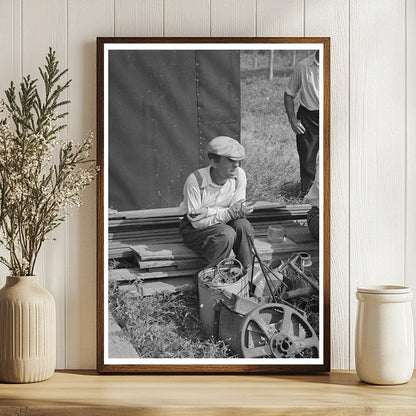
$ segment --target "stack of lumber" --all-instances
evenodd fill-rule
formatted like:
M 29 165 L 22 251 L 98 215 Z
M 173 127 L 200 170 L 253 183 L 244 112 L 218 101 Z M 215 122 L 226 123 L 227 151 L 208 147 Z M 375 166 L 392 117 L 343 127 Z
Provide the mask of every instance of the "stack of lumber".
M 110 270 L 109 281 L 118 281 L 120 289 L 129 290 L 142 290 L 144 295 L 163 290 L 181 290 L 192 288 L 194 284 L 193 277 L 201 268 L 201 259 L 197 253 L 187 248 L 183 243 L 178 231 L 180 217 L 177 209 L 161 209 L 155 210 L 136 211 L 111 214 L 109 218 L 109 259 L 124 257 L 134 258 L 135 267 Z M 273 257 L 288 258 L 293 252 L 306 251 L 315 256 L 318 252 L 318 243 L 312 238 L 306 225 L 306 214 L 310 206 L 306 205 L 287 207 L 277 206 L 263 203 L 258 205 L 249 219 L 255 230 L 255 245 L 258 252 L 263 261 L 270 261 Z M 286 236 L 283 242 L 271 244 L 267 239 L 267 233 L 268 227 L 273 224 L 283 225 L 286 230 Z
M 154 241 L 172 244 L 177 243 L 181 241 L 178 231 L 181 216 L 178 208 L 164 208 L 148 210 L 118 212 L 110 214 L 108 218 L 108 230 L 109 250 L 108 254 L 110 259 L 134 256 L 131 247 L 142 243 L 143 239 L 147 242 Z M 255 204 L 255 208 L 249 219 L 256 231 L 256 235 L 263 236 L 267 235 L 268 226 L 273 223 L 287 221 L 305 220 L 311 205 L 281 206 L 272 203 L 260 202 Z

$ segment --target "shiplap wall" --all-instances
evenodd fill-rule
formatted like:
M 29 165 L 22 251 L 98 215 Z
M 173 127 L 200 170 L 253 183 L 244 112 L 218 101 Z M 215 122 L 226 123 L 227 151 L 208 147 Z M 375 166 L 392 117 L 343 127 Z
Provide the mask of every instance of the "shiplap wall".
M 356 310 L 355 289 L 362 284 L 390 283 L 410 285 L 416 291 L 415 255 L 416 250 L 416 0 L 59 0 L 0 0 L 0 91 L 4 91 L 12 80 L 19 81 L 24 73 L 36 74 L 50 45 L 56 50 L 62 68 L 69 67 L 69 78 L 74 79 L 67 95 L 70 100 L 67 136 L 79 141 L 89 130 L 95 131 L 95 40 L 97 36 L 271 36 L 331 36 L 331 230 L 331 321 L 332 369 L 354 368 L 354 331 Z M 95 308 L 96 291 L 95 184 L 85 192 L 84 203 L 54 235 L 56 241 L 46 242 L 36 269 L 42 283 L 56 296 L 58 317 L 58 368 L 95 368 L 96 347 L 95 334 L 96 313 Z M 2 285 L 7 272 L 3 267 L 0 271 Z

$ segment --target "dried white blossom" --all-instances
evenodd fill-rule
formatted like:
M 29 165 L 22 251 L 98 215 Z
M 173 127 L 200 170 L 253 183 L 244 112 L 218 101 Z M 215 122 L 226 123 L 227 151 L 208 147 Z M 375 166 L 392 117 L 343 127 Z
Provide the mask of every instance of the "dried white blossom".
M 81 193 L 95 177 L 97 170 L 95 163 L 90 157 L 90 151 L 93 146 L 93 135 L 91 131 L 81 143 L 74 143 L 59 136 L 59 112 L 63 103 L 58 102 L 58 97 L 66 87 L 55 86 L 56 82 L 66 71 L 59 73 L 55 61 L 55 53 L 50 50 L 48 55 L 43 78 L 51 94 L 43 107 L 39 100 L 28 100 L 32 96 L 39 97 L 35 84 L 28 76 L 24 78 L 19 94 L 30 103 L 24 112 L 18 102 L 13 84 L 6 92 L 8 103 L 0 102 L 0 243 L 9 251 L 10 259 L 0 258 L 0 262 L 6 265 L 13 275 L 31 275 L 42 243 L 47 239 L 47 234 L 61 224 L 70 213 L 70 208 L 81 206 Z

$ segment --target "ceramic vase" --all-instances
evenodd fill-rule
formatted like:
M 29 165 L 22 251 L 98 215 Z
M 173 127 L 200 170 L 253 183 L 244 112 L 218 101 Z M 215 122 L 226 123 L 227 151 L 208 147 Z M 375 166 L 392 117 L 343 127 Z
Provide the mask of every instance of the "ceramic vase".
M 408 382 L 412 376 L 414 365 L 414 342 L 413 321 L 411 305 L 412 295 L 410 288 L 401 286 L 373 286 L 366 288 L 358 288 L 356 295 L 359 301 L 356 328 L 355 351 L 355 359 L 357 375 L 362 381 L 373 384 L 385 385 L 402 384 Z
M 0 291 L 0 381 L 12 383 L 25 383 L 36 382 L 48 379 L 53 375 L 56 364 L 56 311 L 54 298 L 48 291 L 40 286 L 36 276 L 24 276 L 20 277 L 8 276 L 4 287 Z

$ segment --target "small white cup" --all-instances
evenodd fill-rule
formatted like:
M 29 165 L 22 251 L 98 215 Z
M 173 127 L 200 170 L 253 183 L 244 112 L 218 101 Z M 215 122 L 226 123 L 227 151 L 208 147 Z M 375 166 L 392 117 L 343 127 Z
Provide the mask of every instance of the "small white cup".
M 283 226 L 277 225 L 270 225 L 268 228 L 268 234 L 267 232 L 269 242 L 272 243 L 279 243 L 283 241 L 285 236 L 285 229 Z

